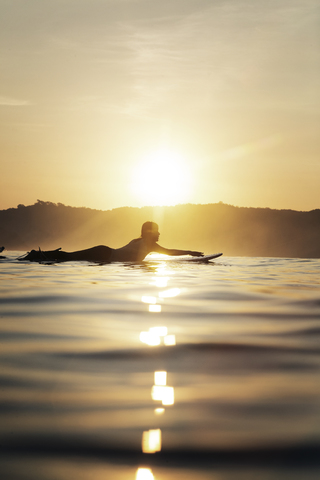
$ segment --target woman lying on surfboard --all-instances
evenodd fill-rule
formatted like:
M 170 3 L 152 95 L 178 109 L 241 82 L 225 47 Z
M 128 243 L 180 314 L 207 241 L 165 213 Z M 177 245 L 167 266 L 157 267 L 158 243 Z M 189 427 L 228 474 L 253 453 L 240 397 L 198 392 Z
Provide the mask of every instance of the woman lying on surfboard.
M 102 245 L 79 251 L 71 252 L 65 252 L 60 249 L 52 251 L 40 251 L 33 250 L 20 260 L 39 261 L 55 261 L 59 262 L 68 261 L 88 261 L 105 263 L 118 262 L 141 262 L 149 253 L 154 252 L 174 256 L 186 255 L 197 256 L 202 256 L 203 252 L 185 250 L 169 249 L 160 246 L 157 242 L 160 235 L 157 224 L 153 222 L 145 222 L 142 226 L 141 233 L 141 237 L 133 240 L 121 248 L 115 249 Z

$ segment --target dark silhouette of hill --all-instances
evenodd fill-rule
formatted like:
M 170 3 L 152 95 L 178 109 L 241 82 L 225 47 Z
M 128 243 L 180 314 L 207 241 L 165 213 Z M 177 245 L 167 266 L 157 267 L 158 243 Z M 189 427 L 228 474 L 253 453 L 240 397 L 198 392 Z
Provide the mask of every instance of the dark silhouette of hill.
M 39 246 L 44 250 L 61 247 L 65 250 L 74 250 L 102 244 L 112 247 L 118 247 L 128 243 L 131 239 L 139 236 L 142 223 L 148 220 L 156 221 L 159 225 L 161 234 L 159 243 L 169 248 L 195 249 L 210 253 L 221 251 L 226 255 L 237 256 L 254 256 L 320 258 L 320 209 L 307 212 L 301 212 L 289 210 L 274 210 L 266 208 L 247 208 L 230 206 L 222 203 L 202 205 L 187 204 L 170 207 L 145 207 L 141 208 L 123 207 L 106 211 L 72 207 L 38 200 L 36 204 L 29 206 L 19 205 L 18 207 L 0 211 L 0 243 L 10 250 L 28 251 Z

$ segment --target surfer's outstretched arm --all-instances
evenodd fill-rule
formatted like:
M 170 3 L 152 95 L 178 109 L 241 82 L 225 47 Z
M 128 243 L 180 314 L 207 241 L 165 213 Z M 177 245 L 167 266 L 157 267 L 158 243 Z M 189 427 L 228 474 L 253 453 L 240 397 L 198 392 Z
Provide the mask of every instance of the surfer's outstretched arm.
M 153 250 L 155 252 L 172 256 L 190 255 L 193 256 L 203 256 L 203 252 L 194 251 L 188 250 L 168 249 L 163 247 L 156 243 Z

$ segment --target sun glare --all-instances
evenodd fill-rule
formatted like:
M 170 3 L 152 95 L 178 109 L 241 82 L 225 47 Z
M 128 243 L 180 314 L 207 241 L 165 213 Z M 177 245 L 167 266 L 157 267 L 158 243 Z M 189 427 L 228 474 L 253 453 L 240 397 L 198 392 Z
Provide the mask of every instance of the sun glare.
M 132 189 L 134 194 L 146 205 L 173 205 L 190 201 L 191 197 L 190 191 L 191 187 L 191 175 L 187 163 L 178 153 L 165 149 L 160 149 L 149 156 L 139 165 L 136 168 L 134 172 Z

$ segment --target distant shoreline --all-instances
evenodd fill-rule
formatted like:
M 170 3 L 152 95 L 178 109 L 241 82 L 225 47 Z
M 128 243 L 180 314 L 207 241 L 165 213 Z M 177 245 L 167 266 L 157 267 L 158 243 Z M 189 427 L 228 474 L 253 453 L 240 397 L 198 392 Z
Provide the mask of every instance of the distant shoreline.
M 27 251 L 33 248 L 51 249 L 61 247 L 65 250 L 79 249 L 101 244 L 116 247 L 123 245 L 129 240 L 140 235 L 141 224 L 148 220 L 156 221 L 159 225 L 161 234 L 161 242 L 170 248 L 173 244 L 176 248 L 188 249 L 196 249 L 209 254 L 219 250 L 226 256 L 251 256 L 301 258 L 320 258 L 320 209 L 303 212 L 292 210 L 278 210 L 267 208 L 237 207 L 221 203 L 211 204 L 188 204 L 160 207 L 121 207 L 110 210 L 98 210 L 82 207 L 72 207 L 50 202 L 39 201 L 33 205 L 0 210 L 0 244 L 5 246 L 7 250 Z

